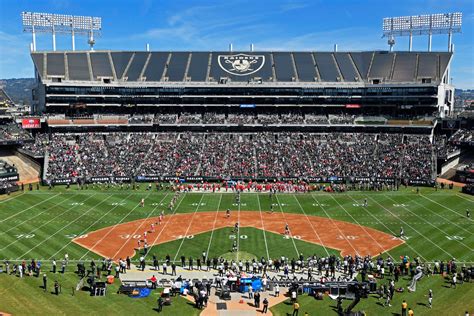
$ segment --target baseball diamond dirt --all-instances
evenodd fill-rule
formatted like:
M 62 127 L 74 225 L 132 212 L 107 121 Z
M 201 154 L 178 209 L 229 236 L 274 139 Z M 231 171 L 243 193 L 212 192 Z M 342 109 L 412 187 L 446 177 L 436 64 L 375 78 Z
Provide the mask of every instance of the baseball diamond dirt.
M 148 232 L 152 223 L 158 222 L 159 217 L 137 220 L 103 228 L 89 233 L 72 241 L 102 256 L 116 260 L 129 256 L 132 257 L 135 253 L 138 239 L 144 240 L 143 232 L 147 231 L 147 242 L 149 246 L 157 245 L 172 241 L 187 235 L 196 235 L 220 228 L 231 227 L 238 221 L 241 227 L 252 227 L 265 230 L 270 232 L 283 234 L 286 223 L 288 223 L 292 237 L 312 243 L 339 250 L 342 256 L 350 254 L 357 254 L 361 256 L 374 255 L 385 252 L 404 243 L 401 239 L 375 229 L 343 221 L 315 216 L 305 216 L 300 214 L 282 213 L 265 213 L 262 220 L 258 212 L 248 211 L 240 211 L 239 214 L 234 214 L 227 218 L 224 213 L 216 217 L 216 212 L 199 212 L 199 219 L 195 218 L 194 214 L 177 214 L 165 216 L 161 225 L 156 225 L 156 232 Z

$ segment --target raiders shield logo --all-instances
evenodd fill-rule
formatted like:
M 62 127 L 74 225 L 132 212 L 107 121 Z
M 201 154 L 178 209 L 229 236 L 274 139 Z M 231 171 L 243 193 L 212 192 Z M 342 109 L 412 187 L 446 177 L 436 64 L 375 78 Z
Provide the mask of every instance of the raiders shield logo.
M 255 55 L 239 54 L 234 55 L 218 55 L 218 62 L 220 67 L 225 71 L 230 74 L 240 76 L 244 76 L 252 74 L 260 70 L 263 66 L 265 62 L 265 55 Z

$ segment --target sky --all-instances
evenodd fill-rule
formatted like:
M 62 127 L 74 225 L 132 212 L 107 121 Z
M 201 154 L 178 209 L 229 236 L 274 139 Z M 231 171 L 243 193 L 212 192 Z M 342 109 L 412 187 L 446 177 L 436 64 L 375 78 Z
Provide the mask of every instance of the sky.
M 227 50 L 229 43 L 233 43 L 234 50 L 249 50 L 250 43 L 255 44 L 255 50 L 282 50 L 331 51 L 337 42 L 339 51 L 388 50 L 387 39 L 382 37 L 382 21 L 384 17 L 455 12 L 463 12 L 463 32 L 454 35 L 455 53 L 452 63 L 452 82 L 457 88 L 474 89 L 474 0 L 399 0 L 395 1 L 317 0 L 205 0 L 201 1 L 187 0 L 45 0 L 38 1 L 14 0 L 0 0 L 0 79 L 12 78 L 33 77 L 34 71 L 29 53 L 31 34 L 22 32 L 21 12 L 26 11 L 78 15 L 89 15 L 102 17 L 102 36 L 96 39 L 95 49 L 128 50 L 144 50 L 148 42 L 152 50 Z M 39 34 L 37 38 L 37 50 L 52 50 L 51 35 Z M 447 51 L 447 35 L 435 35 L 433 39 L 433 51 Z M 413 39 L 413 50 L 427 51 L 427 36 L 418 36 Z M 57 36 L 57 50 L 71 50 L 71 40 L 69 36 Z M 396 38 L 395 51 L 408 51 L 408 37 Z M 76 49 L 88 50 L 87 37 L 76 37 Z

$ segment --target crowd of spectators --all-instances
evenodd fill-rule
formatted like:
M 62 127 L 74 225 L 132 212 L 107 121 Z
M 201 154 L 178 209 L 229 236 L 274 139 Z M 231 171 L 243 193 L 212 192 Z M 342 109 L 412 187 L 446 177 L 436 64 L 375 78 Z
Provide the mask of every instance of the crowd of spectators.
M 177 118 L 177 114 L 160 114 L 155 116 L 155 123 L 160 124 L 176 124 Z
M 186 112 L 180 114 L 177 121 L 178 124 L 202 124 L 202 115 L 199 113 L 190 113 Z
M 329 120 L 330 124 L 353 124 L 354 122 L 355 117 L 352 115 L 345 114 L 341 114 L 339 115 L 329 115 Z
M 49 143 L 49 134 L 44 133 L 40 133 L 35 135 L 35 141 L 33 142 L 24 143 L 22 147 L 22 149 L 26 151 L 32 156 L 44 156 L 45 154 L 45 150 Z
M 17 174 L 17 169 L 14 164 L 12 165 L 11 165 L 7 162 L 3 160 L 0 160 L 0 177 L 1 175 L 0 182 L 0 193 L 3 193 L 2 194 L 7 192 L 12 191 L 13 188 L 17 186 L 15 180 L 11 180 L 6 177 L 8 177 Z
M 422 116 L 421 120 L 405 120 L 406 115 L 370 115 L 366 113 L 350 114 L 342 112 L 329 114 L 316 111 L 312 112 L 299 111 L 297 110 L 290 112 L 263 112 L 250 109 L 245 111 L 225 113 L 217 111 L 207 111 L 207 112 L 187 110 L 179 113 L 161 113 L 139 114 L 130 115 L 126 114 L 118 115 L 88 115 L 76 116 L 73 118 L 62 115 L 49 116 L 48 121 L 57 124 L 87 124 L 92 125 L 96 124 L 100 125 L 115 124 L 145 124 L 176 125 L 231 124 L 246 125 L 299 125 L 303 124 L 316 125 L 351 125 L 356 124 L 383 125 L 388 124 L 395 125 L 399 124 L 404 125 L 416 124 L 422 121 L 424 126 L 428 119 Z
M 411 135 L 407 137 L 406 141 L 403 145 L 404 149 L 404 154 L 401 161 L 401 178 L 414 178 L 418 179 L 423 178 L 424 175 L 429 174 L 434 174 L 433 165 L 434 167 L 433 159 L 435 158 L 433 147 L 430 142 L 429 137 L 421 137 Z
M 266 125 L 271 124 L 275 124 L 279 123 L 279 118 L 278 114 L 258 114 L 256 123 Z
M 152 124 L 154 119 L 154 116 L 152 115 L 134 115 L 129 118 L 128 119 L 128 123 L 131 124 Z
M 48 152 L 48 161 L 47 178 L 81 177 L 110 175 L 123 176 L 154 175 L 170 175 L 222 177 L 329 177 L 333 176 L 348 177 L 352 176 L 369 177 L 415 179 L 429 180 L 434 176 L 433 163 L 435 156 L 435 149 L 428 136 L 406 136 L 394 134 L 334 133 L 330 134 L 284 133 L 188 133 L 121 133 L 53 134 L 50 139 L 45 135 L 37 135 L 35 144 L 28 146 L 29 150 L 37 152 Z
M 313 115 L 309 114 L 305 116 L 305 122 L 308 124 L 317 124 L 315 125 L 329 124 L 329 122 L 327 116 L 323 115 Z
M 20 141 L 31 140 L 32 138 L 31 134 L 27 131 L 21 128 L 18 124 L 11 122 L 4 124 L 0 124 L 0 141 Z
M 474 130 L 470 129 L 460 129 L 449 138 L 449 142 L 456 145 L 464 144 L 474 146 Z
M 209 112 L 207 112 L 203 114 L 202 123 L 205 124 L 221 124 L 225 123 L 225 114 L 217 114 Z
M 255 124 L 256 120 L 255 116 L 254 115 L 240 114 L 228 114 L 227 121 L 228 124 Z
M 439 135 L 434 138 L 434 143 L 435 149 L 437 153 L 437 157 L 442 158 L 446 158 L 451 154 L 456 153 L 454 152 L 459 151 L 459 148 L 455 145 L 448 141 L 446 135 Z
M 156 114 L 154 121 L 158 124 L 244 124 L 260 124 L 264 125 L 275 124 L 315 124 L 319 125 L 324 124 L 354 124 L 354 117 L 346 115 L 331 115 L 329 120 L 327 115 L 305 114 L 296 112 L 288 113 L 261 114 L 249 113 L 232 113 L 226 114 L 215 112 L 196 113 L 186 112 L 178 114 Z

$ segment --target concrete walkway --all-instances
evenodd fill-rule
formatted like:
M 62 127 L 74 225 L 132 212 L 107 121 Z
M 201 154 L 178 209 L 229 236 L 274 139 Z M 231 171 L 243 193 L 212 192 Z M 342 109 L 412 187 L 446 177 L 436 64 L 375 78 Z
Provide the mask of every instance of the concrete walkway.
M 252 304 L 254 303 L 253 299 L 249 299 L 247 294 L 237 293 L 231 293 L 231 300 L 225 301 L 221 300 L 211 292 L 211 295 L 207 306 L 200 315 L 203 316 L 238 316 L 236 315 L 250 316 L 261 315 L 263 307 L 262 301 L 266 297 L 269 302 L 269 311 L 264 315 L 272 315 L 270 308 L 271 307 L 284 301 L 288 298 L 282 295 L 278 297 L 274 297 L 274 295 L 269 292 L 261 292 L 260 307 L 258 309 Z M 217 303 L 226 303 L 226 310 L 217 310 Z M 281 292 L 286 292 L 286 288 L 281 288 Z
M 175 279 L 180 276 L 184 279 L 188 280 L 197 279 L 213 279 L 218 276 L 217 271 L 212 269 L 210 271 L 202 270 L 195 269 L 191 270 L 177 266 L 176 271 L 177 276 L 171 276 L 171 268 L 169 267 L 166 275 L 162 273 L 163 271 L 160 263 L 160 270 L 156 271 L 150 266 L 146 266 L 145 271 L 138 270 L 136 266 L 132 265 L 131 270 L 127 270 L 127 274 L 121 274 L 120 279 L 124 281 L 131 280 L 135 281 L 149 279 L 154 275 L 159 280 L 164 279 L 168 280 Z M 305 268 L 303 271 L 299 271 L 294 274 L 289 273 L 289 279 L 292 280 L 295 275 L 298 280 L 307 277 L 307 271 Z M 276 277 L 278 280 L 285 275 L 282 270 L 278 273 L 271 271 L 267 271 L 267 277 L 270 279 Z M 336 278 L 343 275 L 341 272 L 336 271 Z M 320 278 L 313 270 L 313 278 Z M 354 274 L 355 277 L 358 274 Z

